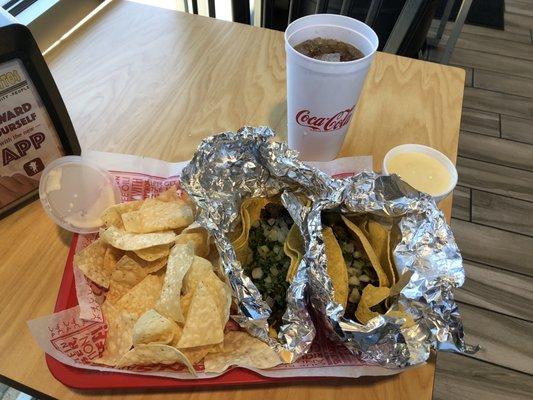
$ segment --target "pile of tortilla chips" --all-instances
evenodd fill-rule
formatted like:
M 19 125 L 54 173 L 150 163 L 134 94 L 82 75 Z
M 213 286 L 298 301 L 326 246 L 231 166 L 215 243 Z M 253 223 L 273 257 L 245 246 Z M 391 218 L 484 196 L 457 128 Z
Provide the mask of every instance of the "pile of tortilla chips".
M 277 353 L 263 342 L 240 331 L 225 331 L 232 303 L 231 289 L 215 270 L 212 263 L 218 256 L 206 231 L 194 223 L 194 205 L 179 197 L 173 187 L 157 197 L 115 205 L 106 210 L 102 218 L 105 222 L 99 238 L 75 256 L 74 263 L 90 280 L 108 290 L 101 306 L 104 318 L 108 328 L 104 351 L 93 363 L 122 368 L 137 366 L 182 364 L 194 375 L 194 365 L 203 361 L 205 372 L 221 372 L 233 365 L 260 368 L 269 368 L 281 363 Z

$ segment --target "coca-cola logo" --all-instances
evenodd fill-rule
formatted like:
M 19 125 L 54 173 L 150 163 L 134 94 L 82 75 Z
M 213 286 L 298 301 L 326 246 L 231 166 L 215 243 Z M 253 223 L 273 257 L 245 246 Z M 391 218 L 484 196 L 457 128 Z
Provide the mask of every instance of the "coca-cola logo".
M 310 111 L 306 109 L 299 111 L 296 115 L 296 122 L 300 125 L 309 128 L 314 131 L 319 132 L 328 132 L 338 130 L 340 129 L 349 123 L 355 107 L 355 105 L 350 108 L 341 111 L 330 117 L 313 116 Z

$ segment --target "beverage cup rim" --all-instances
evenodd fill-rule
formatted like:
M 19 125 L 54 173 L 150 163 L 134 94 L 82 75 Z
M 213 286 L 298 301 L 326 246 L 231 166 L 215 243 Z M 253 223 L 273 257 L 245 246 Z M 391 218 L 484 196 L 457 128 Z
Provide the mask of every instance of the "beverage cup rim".
M 304 60 L 319 65 L 328 65 L 333 66 L 338 65 L 349 66 L 363 63 L 372 58 L 376 52 L 379 45 L 379 38 L 373 29 L 363 22 L 351 17 L 335 14 L 315 14 L 302 17 L 295 20 L 288 25 L 284 33 L 284 36 L 286 47 L 291 53 Z M 294 49 L 294 48 L 289 41 L 292 36 L 304 29 L 308 29 L 313 26 L 338 26 L 337 25 L 330 23 L 321 23 L 317 20 L 317 24 L 305 26 L 293 32 L 288 36 L 289 27 L 298 21 L 309 19 L 317 19 L 319 20 L 325 17 L 354 22 L 358 25 L 368 28 L 373 35 L 375 40 L 375 43 L 366 35 L 359 31 L 343 26 L 339 26 L 339 28 L 351 31 L 364 37 L 370 43 L 373 48 L 369 54 L 365 54 L 364 57 L 350 61 L 328 61 L 318 60 L 303 54 Z

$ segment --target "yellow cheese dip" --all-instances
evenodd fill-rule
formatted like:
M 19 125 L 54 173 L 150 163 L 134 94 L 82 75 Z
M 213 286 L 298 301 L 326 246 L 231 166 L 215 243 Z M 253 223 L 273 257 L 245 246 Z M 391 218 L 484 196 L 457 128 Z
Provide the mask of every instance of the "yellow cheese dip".
M 387 161 L 387 170 L 389 174 L 397 174 L 406 182 L 418 190 L 433 195 L 438 195 L 447 191 L 451 183 L 451 177 L 449 171 L 439 161 L 432 157 L 422 153 L 416 152 L 406 152 L 397 154 Z

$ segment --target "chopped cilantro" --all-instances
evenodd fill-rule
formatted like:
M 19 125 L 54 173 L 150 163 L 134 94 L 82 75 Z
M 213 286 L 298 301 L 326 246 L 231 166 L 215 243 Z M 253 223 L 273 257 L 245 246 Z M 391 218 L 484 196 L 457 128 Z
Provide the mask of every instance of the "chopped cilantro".
M 269 204 L 262 210 L 260 220 L 250 228 L 249 237 L 249 246 L 253 254 L 252 261 L 244 267 L 246 272 L 271 308 L 272 312 L 268 321 L 270 325 L 276 328 L 280 326 L 286 307 L 286 295 L 289 285 L 286 279 L 287 272 L 290 265 L 290 258 L 283 252 L 283 246 L 289 230 L 293 223 L 288 213 L 281 205 Z

